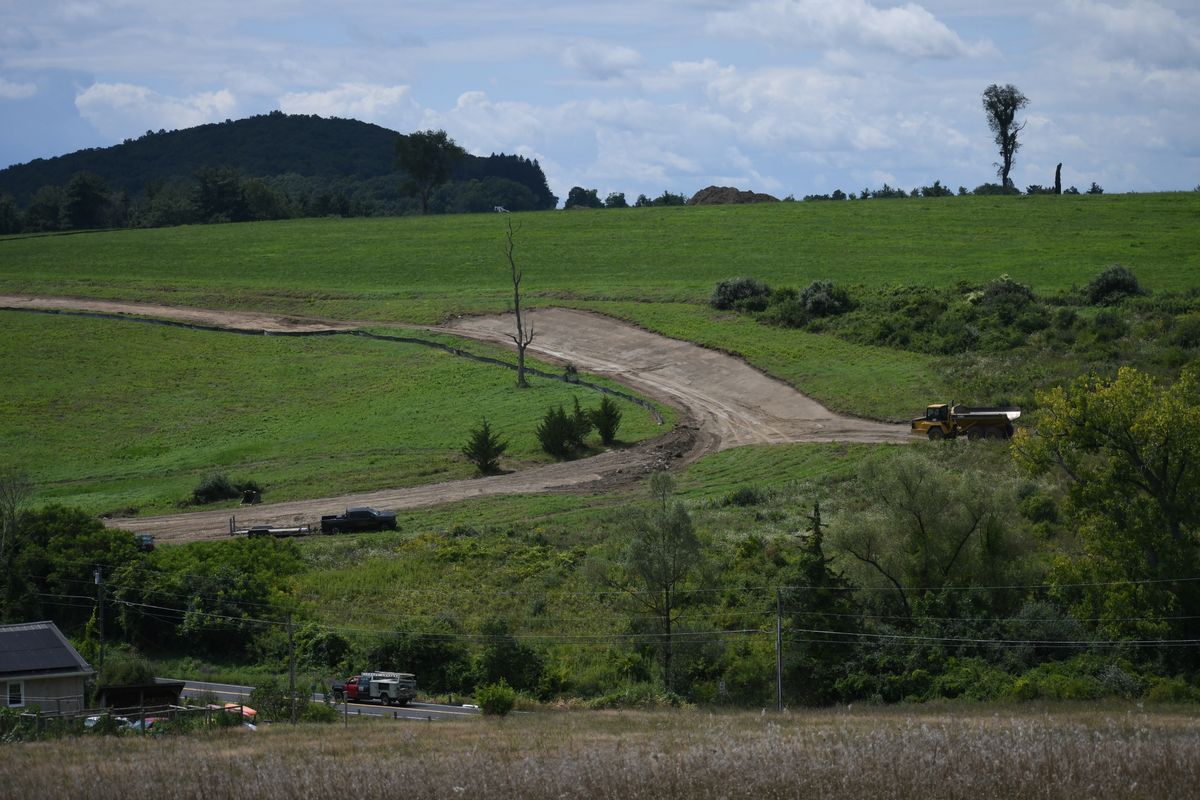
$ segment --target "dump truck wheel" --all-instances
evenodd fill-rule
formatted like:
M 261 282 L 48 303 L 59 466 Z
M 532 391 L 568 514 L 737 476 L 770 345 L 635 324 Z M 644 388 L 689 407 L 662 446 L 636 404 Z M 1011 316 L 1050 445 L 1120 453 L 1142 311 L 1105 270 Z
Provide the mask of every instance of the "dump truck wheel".
M 977 429 L 973 428 L 967 431 L 967 437 L 969 441 L 976 441 L 983 438 L 983 433 Z
M 944 434 L 941 428 L 934 427 L 929 429 L 927 434 L 928 440 L 935 441 L 941 440 L 944 438 Z

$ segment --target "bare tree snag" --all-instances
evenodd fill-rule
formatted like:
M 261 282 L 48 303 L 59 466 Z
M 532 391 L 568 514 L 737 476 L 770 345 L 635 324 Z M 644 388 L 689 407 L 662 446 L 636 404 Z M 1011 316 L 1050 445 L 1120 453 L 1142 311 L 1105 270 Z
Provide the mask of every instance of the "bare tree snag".
M 533 341 L 535 333 L 531 322 L 526 328 L 522 314 L 520 285 L 523 277 L 522 271 L 516 265 L 514 256 L 515 242 L 515 232 L 510 219 L 507 224 L 505 251 L 508 262 L 510 266 L 514 297 L 514 309 L 516 324 L 516 334 L 510 336 L 517 348 L 517 388 L 527 388 L 528 384 L 525 377 L 525 351 L 529 344 Z

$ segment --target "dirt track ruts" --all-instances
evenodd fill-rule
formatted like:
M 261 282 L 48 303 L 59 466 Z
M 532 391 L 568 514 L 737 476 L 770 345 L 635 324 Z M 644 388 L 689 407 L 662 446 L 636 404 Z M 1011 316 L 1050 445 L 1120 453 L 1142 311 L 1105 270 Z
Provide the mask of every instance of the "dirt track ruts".
M 240 524 L 296 525 L 315 522 L 322 513 L 334 513 L 349 505 L 368 505 L 391 509 L 408 509 L 485 496 L 575 490 L 595 491 L 627 483 L 658 467 L 684 464 L 719 450 L 748 444 L 802 442 L 903 442 L 908 438 L 909 426 L 881 423 L 835 414 L 787 384 L 763 374 L 738 358 L 686 342 L 671 339 L 602 315 L 552 307 L 527 312 L 536 333 L 528 352 L 550 361 L 575 364 L 581 371 L 604 375 L 678 410 L 680 421 L 675 430 L 637 446 L 571 462 L 551 464 L 497 476 L 309 500 L 153 517 L 115 519 L 108 523 L 130 531 L 152 533 L 163 542 L 218 538 L 228 534 L 228 518 L 236 512 Z M 150 304 L 68 298 L 0 296 L 0 307 L 30 310 L 78 311 L 157 318 L 243 331 L 284 332 L 316 332 L 364 327 L 418 327 L 390 323 L 314 319 L 262 313 L 186 308 Z M 433 329 L 509 346 L 514 325 L 510 315 L 459 318 Z

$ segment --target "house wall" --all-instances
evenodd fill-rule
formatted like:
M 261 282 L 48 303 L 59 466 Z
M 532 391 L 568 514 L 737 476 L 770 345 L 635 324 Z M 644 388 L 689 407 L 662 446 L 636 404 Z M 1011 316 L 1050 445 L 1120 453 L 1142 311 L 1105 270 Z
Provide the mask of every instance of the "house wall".
M 84 678 L 80 676 L 40 678 L 32 677 L 22 679 L 24 686 L 24 708 L 29 709 L 36 704 L 43 713 L 72 713 L 84 709 Z M 6 683 L 1 678 L 0 683 Z

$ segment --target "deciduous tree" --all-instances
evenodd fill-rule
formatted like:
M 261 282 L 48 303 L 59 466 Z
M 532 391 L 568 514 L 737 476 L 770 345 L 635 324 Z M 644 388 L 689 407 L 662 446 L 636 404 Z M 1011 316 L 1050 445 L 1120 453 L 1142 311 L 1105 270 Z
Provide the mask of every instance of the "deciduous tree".
M 649 480 L 652 507 L 630 511 L 624 521 L 631 539 L 624 560 L 624 589 L 630 598 L 654 617 L 659 634 L 657 648 L 661 660 L 666 688 L 671 691 L 674 687 L 673 664 L 673 631 L 688 601 L 680 592 L 691 576 L 699 570 L 704 558 L 700 540 L 694 529 L 690 515 L 681 502 L 671 502 L 674 484 L 667 472 L 655 472 Z
M 995 164 L 1003 187 L 1008 188 L 1011 184 L 1009 176 L 1015 159 L 1015 154 L 1019 148 L 1018 134 L 1024 129 L 1026 123 L 1016 121 L 1016 114 L 1028 104 L 1028 98 L 1010 83 L 1003 86 L 992 84 L 985 89 L 982 96 L 982 104 L 996 144 L 999 148 L 1001 161 Z
M 1191 365 L 1171 386 L 1162 386 L 1136 368 L 1122 368 L 1112 380 L 1090 375 L 1039 395 L 1034 431 L 1019 431 L 1013 443 L 1014 458 L 1032 474 L 1055 472 L 1068 479 L 1069 510 L 1078 524 L 1083 552 L 1080 558 L 1061 561 L 1056 571 L 1061 595 L 1071 602 L 1078 617 L 1104 620 L 1102 627 L 1111 636 L 1146 636 L 1171 629 L 1195 631 L 1190 615 L 1200 614 L 1200 593 L 1192 580 L 1200 567 L 1200 504 L 1196 500 L 1200 495 L 1200 368 Z M 1183 618 L 1171 624 L 1167 617 Z
M 466 157 L 466 151 L 451 139 L 444 130 L 425 130 L 398 137 L 395 146 L 397 165 L 409 175 L 404 186 L 418 197 L 422 215 L 428 212 L 429 198 L 434 189 L 450 179 L 456 165 Z

